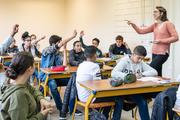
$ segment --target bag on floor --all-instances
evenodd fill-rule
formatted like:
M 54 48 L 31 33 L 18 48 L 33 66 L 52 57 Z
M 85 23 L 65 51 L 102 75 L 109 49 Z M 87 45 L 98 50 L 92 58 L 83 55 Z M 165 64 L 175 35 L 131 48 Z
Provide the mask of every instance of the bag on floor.
M 89 113 L 89 120 L 107 120 L 105 116 L 103 115 L 105 114 L 103 114 L 98 111 L 94 109 Z

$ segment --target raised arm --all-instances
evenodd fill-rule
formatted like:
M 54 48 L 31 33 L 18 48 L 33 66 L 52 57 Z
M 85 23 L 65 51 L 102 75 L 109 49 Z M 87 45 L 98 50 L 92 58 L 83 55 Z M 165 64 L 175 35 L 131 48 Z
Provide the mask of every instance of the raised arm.
M 87 46 L 88 45 L 85 45 L 83 41 L 84 31 L 82 31 L 80 32 L 80 36 L 79 40 L 81 43 L 83 48 L 85 49 Z
M 39 39 L 33 41 L 32 44 L 35 45 L 39 43 L 37 42 L 41 42 L 40 41 L 45 39 L 47 37 L 45 36 L 44 36 Z
M 15 34 L 17 33 L 19 29 L 19 25 L 17 24 L 15 24 L 12 31 L 10 35 L 10 37 L 8 37 L 8 38 L 4 40 L 2 44 L 0 44 L 0 55 L 3 55 L 8 48 L 12 43 L 14 39 Z
M 127 24 L 132 26 L 135 31 L 139 34 L 144 34 L 153 32 L 154 26 L 154 24 L 151 25 L 146 27 L 139 27 L 134 23 L 130 22 L 132 21 L 127 20 Z
M 58 45 L 59 49 L 60 48 L 66 44 L 70 41 L 77 36 L 77 31 L 75 29 L 73 32 L 73 35 L 70 37 L 61 41 Z

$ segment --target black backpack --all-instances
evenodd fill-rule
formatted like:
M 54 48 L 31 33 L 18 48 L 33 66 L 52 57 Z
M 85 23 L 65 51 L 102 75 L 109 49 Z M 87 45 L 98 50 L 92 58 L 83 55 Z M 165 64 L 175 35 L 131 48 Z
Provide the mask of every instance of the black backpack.
M 107 120 L 107 118 L 103 115 L 105 114 L 103 114 L 98 111 L 94 109 L 89 113 L 89 120 Z

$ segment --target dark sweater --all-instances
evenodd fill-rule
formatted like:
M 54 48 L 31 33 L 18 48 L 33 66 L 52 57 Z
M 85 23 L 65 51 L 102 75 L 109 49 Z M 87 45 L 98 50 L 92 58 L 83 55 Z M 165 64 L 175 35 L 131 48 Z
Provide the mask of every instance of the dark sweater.
M 84 52 L 82 51 L 78 53 L 76 53 L 74 49 L 72 49 L 69 54 L 69 62 L 71 66 L 77 66 L 81 63 L 86 59 L 84 55 Z
M 121 45 L 119 48 L 116 44 L 112 44 L 109 49 L 110 58 L 111 57 L 114 55 L 118 55 L 131 54 L 131 50 L 129 48 L 127 49 L 125 45 Z

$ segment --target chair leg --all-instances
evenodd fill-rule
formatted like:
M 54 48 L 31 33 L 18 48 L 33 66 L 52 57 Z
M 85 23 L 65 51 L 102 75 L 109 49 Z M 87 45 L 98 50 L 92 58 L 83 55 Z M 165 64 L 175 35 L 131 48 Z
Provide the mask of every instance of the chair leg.
M 166 120 L 169 120 L 168 113 L 167 111 L 166 114 Z
M 76 108 L 77 108 L 77 99 L 76 99 L 73 112 L 72 115 L 72 120 L 74 120 Z
M 112 115 L 114 107 L 112 105 L 109 116 L 110 120 L 112 119 Z
M 139 108 L 135 107 L 135 111 L 134 118 L 136 120 L 138 120 L 137 115 L 137 109 Z
M 89 109 L 86 105 L 85 108 L 85 114 L 84 118 L 85 116 L 85 120 L 88 120 L 89 116 Z

